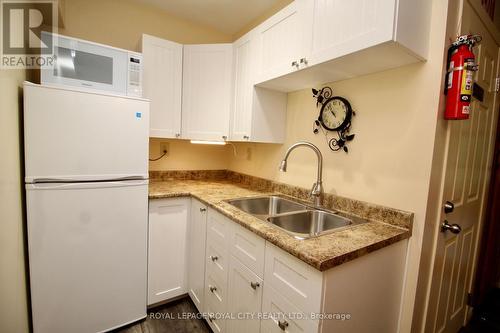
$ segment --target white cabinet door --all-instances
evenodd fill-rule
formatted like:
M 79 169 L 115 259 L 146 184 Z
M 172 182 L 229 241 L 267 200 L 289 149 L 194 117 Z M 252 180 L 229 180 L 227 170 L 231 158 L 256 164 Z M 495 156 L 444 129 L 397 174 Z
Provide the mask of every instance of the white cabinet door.
M 148 305 L 154 304 L 186 293 L 186 285 L 185 281 L 186 271 L 186 236 L 188 221 L 190 200 L 184 199 L 159 199 L 150 201 L 149 212 L 149 238 L 148 261 Z
M 188 292 L 193 302 L 201 313 L 204 311 L 204 292 L 205 270 L 205 257 L 206 235 L 207 207 L 203 204 L 195 199 L 191 199 L 191 210 L 189 227 L 188 232 L 188 261 L 187 265 L 188 269 Z
M 236 141 L 282 143 L 285 137 L 286 115 L 286 111 L 287 97 L 285 93 L 278 92 L 254 86 L 256 76 L 257 66 L 258 35 L 253 31 L 242 37 L 234 43 L 234 82 L 233 105 L 231 117 L 231 126 L 230 141 Z
M 255 46 L 256 40 L 253 34 L 249 33 L 238 40 L 234 44 L 234 99 L 233 110 L 231 120 L 231 140 L 236 141 L 249 141 L 252 128 L 252 112 L 253 88 L 255 69 Z
M 181 129 L 181 111 L 182 89 L 182 63 L 183 45 L 147 35 L 143 35 L 142 40 L 142 49 L 144 65 L 143 74 L 144 96 L 151 101 L 150 132 L 150 137 L 169 138 L 176 138 L 180 137 Z
M 258 55 L 257 59 L 259 68 L 257 82 L 263 82 L 286 74 L 301 68 L 300 59 L 307 58 L 306 52 L 308 48 L 307 43 L 307 19 L 309 19 L 307 12 L 307 2 L 311 0 L 296 0 L 260 25 L 256 29 L 258 36 Z
M 263 280 L 256 275 L 232 255 L 230 262 L 229 273 L 229 286 L 228 309 L 235 317 L 227 321 L 228 332 L 249 333 L 258 333 L 260 330 L 260 319 L 257 317 L 261 309 L 262 297 Z
M 183 75 L 182 137 L 188 139 L 224 141 L 228 138 L 229 130 L 232 89 L 232 63 L 233 59 L 232 44 L 207 44 L 205 45 L 184 45 L 184 52 Z
M 306 12 L 313 17 L 309 22 L 313 25 L 309 44 L 310 48 L 308 60 L 310 66 L 334 59 L 393 39 L 394 17 L 396 0 L 310 0 Z

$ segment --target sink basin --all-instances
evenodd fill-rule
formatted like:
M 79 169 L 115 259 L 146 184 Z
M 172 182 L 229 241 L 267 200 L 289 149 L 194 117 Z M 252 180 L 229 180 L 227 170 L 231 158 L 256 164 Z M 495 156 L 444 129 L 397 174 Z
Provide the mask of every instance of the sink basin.
M 353 216 L 348 218 L 337 214 L 332 211 L 325 210 L 321 208 L 315 208 L 277 196 L 262 196 L 260 197 L 246 198 L 227 200 L 226 202 L 243 211 L 290 234 L 297 239 L 306 239 L 319 236 L 327 233 L 357 224 L 367 222 Z
M 307 211 L 268 217 L 267 221 L 276 226 L 292 234 L 295 238 L 304 239 L 324 234 L 339 228 L 345 227 L 354 223 L 351 220 L 347 218 L 321 210 L 307 210 Z
M 230 204 L 247 213 L 259 217 L 264 220 L 269 216 L 270 216 L 297 211 L 302 211 L 306 209 L 306 206 L 277 196 L 264 196 L 266 197 L 261 197 L 237 199 L 226 201 Z

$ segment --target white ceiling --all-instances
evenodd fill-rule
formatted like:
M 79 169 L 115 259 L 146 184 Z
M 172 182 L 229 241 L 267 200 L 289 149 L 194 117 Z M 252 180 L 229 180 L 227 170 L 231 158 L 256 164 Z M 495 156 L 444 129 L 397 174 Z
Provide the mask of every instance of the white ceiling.
M 208 26 L 227 34 L 235 34 L 254 20 L 266 12 L 279 3 L 286 3 L 286 1 L 280 0 L 137 0 L 137 1 L 150 4 L 158 7 L 176 16 L 198 23 Z

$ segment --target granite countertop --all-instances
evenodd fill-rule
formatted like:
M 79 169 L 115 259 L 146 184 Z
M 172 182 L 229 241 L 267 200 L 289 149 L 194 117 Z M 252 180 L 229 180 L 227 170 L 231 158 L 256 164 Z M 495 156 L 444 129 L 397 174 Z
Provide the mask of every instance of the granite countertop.
M 392 224 L 369 219 L 367 223 L 360 224 L 317 237 L 304 240 L 297 240 L 289 234 L 263 221 L 228 204 L 223 200 L 238 198 L 260 196 L 264 194 L 275 194 L 284 195 L 280 193 L 258 190 L 241 183 L 236 183 L 229 180 L 179 180 L 175 179 L 164 181 L 151 181 L 149 188 L 149 199 L 182 197 L 191 196 L 206 204 L 237 223 L 260 236 L 320 271 L 324 271 L 361 256 L 387 246 L 411 236 L 411 230 L 400 226 L 396 223 Z M 352 212 L 343 212 L 355 216 Z

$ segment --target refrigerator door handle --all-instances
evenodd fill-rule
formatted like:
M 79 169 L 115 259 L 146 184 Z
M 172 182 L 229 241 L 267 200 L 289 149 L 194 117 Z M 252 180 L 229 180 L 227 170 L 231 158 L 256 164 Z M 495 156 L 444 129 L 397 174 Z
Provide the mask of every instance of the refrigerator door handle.
M 26 183 L 34 183 L 32 184 L 41 183 L 69 183 L 92 182 L 110 182 L 121 181 L 140 180 L 144 180 L 149 178 L 139 175 L 135 175 L 133 176 L 128 176 L 107 178 L 103 177 L 95 177 L 91 178 L 87 177 L 74 177 L 62 178 L 58 177 L 50 178 L 52 177 L 40 178 L 33 178 L 32 181 L 26 181 Z
M 66 182 L 52 183 L 40 183 L 26 184 L 26 190 L 50 190 L 63 189 L 94 188 L 104 188 L 119 187 L 136 186 L 149 185 L 149 179 L 140 179 L 138 180 L 132 180 L 110 181 L 88 182 L 74 182 L 70 183 Z

